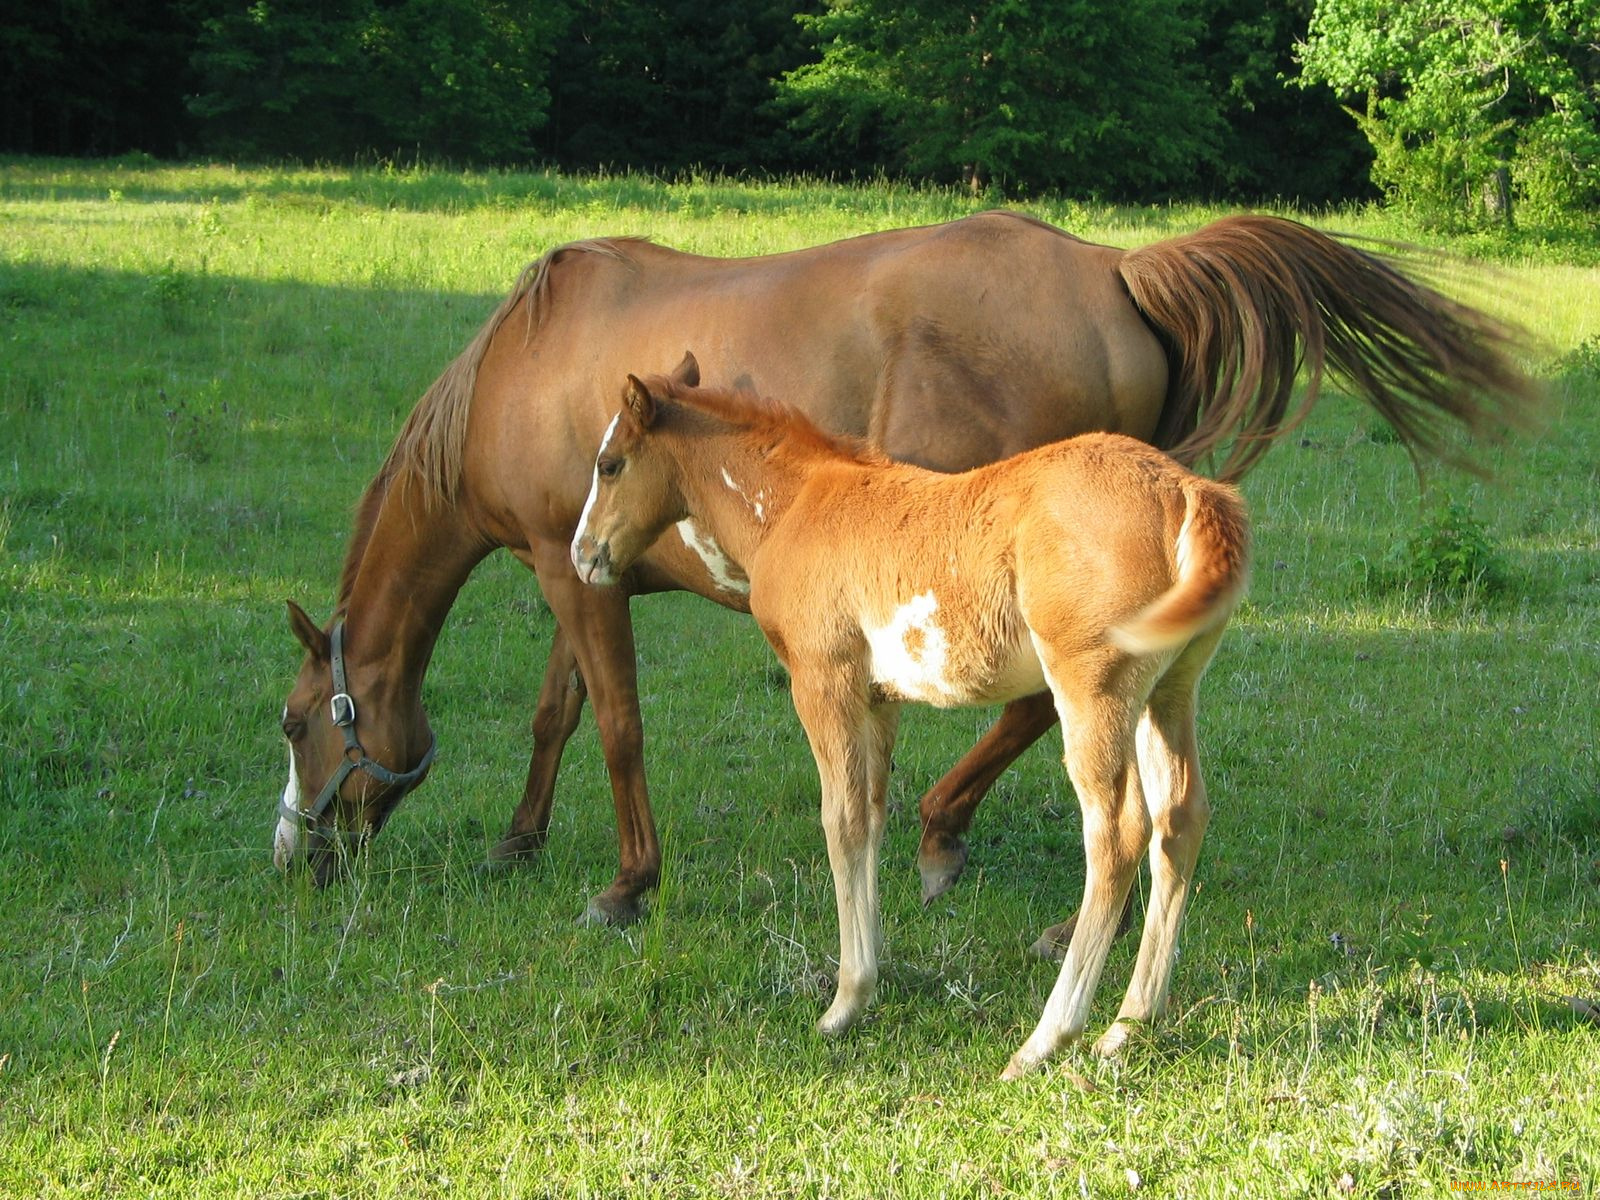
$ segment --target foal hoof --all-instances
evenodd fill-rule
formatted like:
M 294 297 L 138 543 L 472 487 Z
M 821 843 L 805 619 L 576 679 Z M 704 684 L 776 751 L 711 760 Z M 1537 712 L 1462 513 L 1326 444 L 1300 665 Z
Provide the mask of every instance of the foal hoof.
M 1103 1059 L 1111 1059 L 1119 1056 L 1132 1038 L 1135 1030 L 1130 1023 L 1119 1020 L 1109 1027 L 1093 1045 L 1092 1050 L 1094 1055 Z
M 922 882 L 922 904 L 927 905 L 951 888 L 962 874 L 968 857 L 968 848 L 961 838 L 948 835 L 928 835 L 918 853 L 918 867 Z

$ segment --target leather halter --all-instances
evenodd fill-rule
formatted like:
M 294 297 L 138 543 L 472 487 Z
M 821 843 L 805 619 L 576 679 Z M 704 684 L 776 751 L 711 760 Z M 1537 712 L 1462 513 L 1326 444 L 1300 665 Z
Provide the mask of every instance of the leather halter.
M 331 669 L 334 692 L 330 700 L 330 716 L 333 724 L 341 729 L 345 743 L 345 757 L 308 809 L 290 803 L 286 796 L 280 800 L 279 815 L 292 822 L 304 821 L 309 824 L 318 820 L 331 804 L 347 778 L 357 770 L 362 770 L 383 785 L 400 788 L 399 799 L 418 782 L 433 760 L 437 744 L 436 737 L 432 739 L 420 763 L 410 771 L 394 772 L 368 757 L 355 732 L 356 706 L 348 691 L 343 649 L 344 622 L 341 618 L 331 630 Z

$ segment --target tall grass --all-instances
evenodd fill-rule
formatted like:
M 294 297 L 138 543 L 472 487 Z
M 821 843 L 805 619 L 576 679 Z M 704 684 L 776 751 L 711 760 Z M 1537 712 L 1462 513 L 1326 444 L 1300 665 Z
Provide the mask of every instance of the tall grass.
M 1023 948 L 1074 905 L 1082 876 L 1075 803 L 1052 744 L 1024 756 L 979 813 L 967 877 L 926 911 L 913 872 L 916 797 L 984 728 L 988 714 L 908 712 L 900 740 L 883 880 L 889 959 L 873 1017 L 837 1045 L 815 1036 L 837 941 L 811 761 L 771 657 L 748 621 L 683 596 L 636 604 L 651 790 L 667 848 L 667 874 L 645 926 L 581 929 L 575 919 L 616 866 L 608 787 L 588 722 L 567 752 L 550 846 L 536 866 L 503 876 L 478 871 L 520 789 L 531 703 L 552 626 L 530 576 L 503 555 L 487 561 L 460 597 L 426 683 L 441 758 L 345 885 L 321 894 L 271 871 L 268 842 L 285 763 L 275 719 L 297 661 L 281 600 L 329 606 L 351 506 L 413 402 L 530 259 L 554 243 L 602 233 L 642 233 L 704 253 L 763 253 L 969 211 L 965 197 L 891 186 L 8 162 L 0 182 L 0 1194 L 157 1196 L 1410 1195 L 1460 1182 L 1600 1180 L 1600 1031 L 1562 999 L 1600 996 L 1600 760 L 1593 723 L 1600 666 L 1599 270 L 1583 262 L 1505 260 L 1473 296 L 1534 328 L 1556 405 L 1548 433 L 1490 453 L 1497 484 L 1440 477 L 1422 498 L 1403 451 L 1337 397 L 1247 480 L 1259 545 L 1255 589 L 1207 678 L 1202 748 L 1215 809 L 1167 1023 L 1109 1065 L 1081 1057 L 1012 1088 L 993 1078 L 1037 1016 L 1054 974 Z M 1446 496 L 1476 521 L 1509 580 L 1497 593 L 1461 593 L 1415 578 L 1373 590 L 1361 570 L 1409 543 Z M 1131 245 L 1203 223 L 1215 211 L 1056 205 L 1037 211 L 1091 238 Z M 1115 949 L 1095 1015 L 1109 1021 L 1134 949 Z M 1317 222 L 1382 236 L 1400 233 L 1367 213 L 1330 213 Z

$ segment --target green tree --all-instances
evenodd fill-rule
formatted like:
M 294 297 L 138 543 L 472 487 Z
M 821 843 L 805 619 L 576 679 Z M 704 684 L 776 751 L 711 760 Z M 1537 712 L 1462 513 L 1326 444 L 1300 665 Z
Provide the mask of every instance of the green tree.
M 192 136 L 183 94 L 192 86 L 187 59 L 198 28 L 197 0 L 52 0 L 48 3 L 9 3 L 0 24 L 0 149 L 25 153 L 105 155 L 137 150 L 158 154 L 175 154 L 185 150 Z
M 404 154 L 478 161 L 510 161 L 528 153 L 532 131 L 544 121 L 549 99 L 545 84 L 550 45 L 570 14 L 564 5 L 546 0 L 258 0 L 244 8 L 214 1 L 215 13 L 205 21 L 194 59 L 203 84 L 192 104 L 210 149 L 242 156 L 347 158 L 364 153 Z
M 1511 220 L 1513 197 L 1542 220 L 1591 209 L 1600 195 L 1600 8 L 1590 0 L 1318 0 L 1307 39 L 1300 49 L 1302 84 L 1326 83 L 1346 95 L 1364 98 L 1351 112 L 1376 151 L 1372 177 L 1392 200 L 1430 221 L 1447 223 Z
M 1337 96 L 1329 86 L 1288 87 L 1285 81 L 1297 72 L 1296 48 L 1306 37 L 1316 0 L 1197 0 L 1203 21 L 1195 53 L 1219 106 L 1225 128 L 1209 174 L 1207 191 L 1237 199 L 1280 199 L 1316 204 L 1366 197 L 1372 191 L 1368 176 L 1373 154 L 1369 145 L 1339 104 Z
M 822 50 L 820 60 L 787 73 L 780 90 L 798 128 L 816 141 L 837 146 L 883 146 L 893 150 L 895 167 L 938 178 L 961 178 L 972 190 L 1052 187 L 1080 193 L 1163 194 L 1194 184 L 1198 167 L 1215 151 L 1220 125 L 1217 106 L 1191 56 L 1198 25 L 1192 5 L 1162 0 L 831 0 L 823 13 L 804 20 Z
M 807 47 L 794 13 L 815 0 L 574 0 L 572 20 L 555 49 L 551 72 L 551 119 L 538 140 L 546 153 L 564 163 L 580 167 L 613 166 L 677 169 L 693 166 L 781 169 L 794 166 L 793 139 L 771 107 L 775 79 L 804 60 Z

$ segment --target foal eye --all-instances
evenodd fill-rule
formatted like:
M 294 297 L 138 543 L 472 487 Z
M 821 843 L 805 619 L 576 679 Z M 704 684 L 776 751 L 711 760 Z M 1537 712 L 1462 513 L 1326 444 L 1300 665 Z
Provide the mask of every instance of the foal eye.
M 609 458 L 599 460 L 596 465 L 597 474 L 600 478 L 609 480 L 614 478 L 620 473 L 623 464 L 620 459 Z

